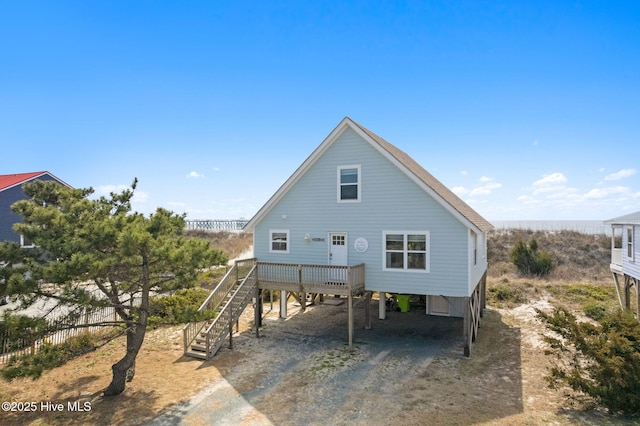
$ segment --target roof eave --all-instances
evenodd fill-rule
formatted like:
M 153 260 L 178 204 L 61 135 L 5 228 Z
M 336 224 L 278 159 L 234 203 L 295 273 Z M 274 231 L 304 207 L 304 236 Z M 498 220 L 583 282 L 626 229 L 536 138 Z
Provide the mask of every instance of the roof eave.
M 300 178 L 321 156 L 337 139 L 347 127 L 351 121 L 348 117 L 345 117 L 312 153 L 280 187 L 268 200 L 263 206 L 248 222 L 242 229 L 250 232 L 254 230 L 257 225 Z

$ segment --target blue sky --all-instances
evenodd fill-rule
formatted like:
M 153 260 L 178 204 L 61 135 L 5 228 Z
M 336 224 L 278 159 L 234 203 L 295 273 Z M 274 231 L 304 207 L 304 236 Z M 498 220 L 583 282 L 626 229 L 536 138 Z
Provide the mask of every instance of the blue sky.
M 598 1 L 460 1 L 378 1 L 301 2 L 297 1 L 0 1 L 0 174 L 47 170 L 75 187 L 93 187 L 100 194 L 140 181 L 133 208 L 149 214 L 159 207 L 187 213 L 190 219 L 229 219 L 252 216 L 346 115 L 403 149 L 489 220 L 582 219 L 602 220 L 640 209 L 640 1 Z

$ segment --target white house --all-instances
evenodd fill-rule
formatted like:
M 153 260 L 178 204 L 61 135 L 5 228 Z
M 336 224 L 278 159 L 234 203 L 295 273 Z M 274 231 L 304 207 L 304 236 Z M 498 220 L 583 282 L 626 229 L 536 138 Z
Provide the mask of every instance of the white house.
M 640 245 L 636 244 L 640 237 L 640 211 L 604 221 L 612 226 L 612 255 L 610 267 L 612 272 L 618 295 L 621 306 L 631 309 L 631 287 L 635 286 L 636 292 L 636 306 L 635 310 L 640 316 L 640 293 L 639 289 L 640 281 Z
M 347 274 L 358 274 L 357 281 L 363 282 L 363 293 L 380 292 L 379 317 L 385 318 L 385 294 L 426 296 L 426 314 L 465 317 L 465 354 L 469 352 L 469 345 L 475 338 L 483 308 L 487 266 L 487 233 L 493 226 L 403 151 L 346 116 L 244 227 L 254 233 L 254 252 L 257 262 L 267 265 L 314 265 L 318 267 L 334 267 L 325 278 L 328 285 L 348 281 Z M 258 274 L 259 288 L 279 289 L 276 277 L 266 286 L 270 269 L 266 266 Z M 333 294 L 334 290 L 308 287 L 303 290 Z M 313 272 L 299 269 L 300 283 Z

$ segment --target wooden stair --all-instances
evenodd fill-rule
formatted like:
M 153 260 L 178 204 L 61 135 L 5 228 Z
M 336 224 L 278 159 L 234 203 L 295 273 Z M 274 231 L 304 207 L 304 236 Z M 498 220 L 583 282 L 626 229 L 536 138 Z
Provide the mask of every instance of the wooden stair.
M 239 270 L 238 263 L 233 267 L 211 293 L 198 311 L 213 310 L 217 313 L 212 319 L 198 323 L 189 324 L 184 328 L 185 340 L 185 355 L 204 360 L 211 358 L 223 344 L 226 337 L 233 333 L 233 326 L 238 320 L 240 316 L 255 294 L 257 284 L 254 261 L 253 266 L 244 278 Z M 197 329 L 192 338 L 187 338 Z

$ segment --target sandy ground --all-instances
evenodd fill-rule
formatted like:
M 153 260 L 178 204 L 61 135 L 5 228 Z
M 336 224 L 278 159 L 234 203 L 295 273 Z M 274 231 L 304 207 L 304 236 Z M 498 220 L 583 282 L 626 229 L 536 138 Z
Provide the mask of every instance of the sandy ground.
M 548 388 L 544 379 L 548 366 L 541 337 L 542 327 L 535 317 L 534 307 L 549 308 L 545 299 L 509 310 L 487 309 L 470 359 L 462 356 L 462 319 L 426 316 L 420 309 L 407 313 L 389 312 L 386 320 L 377 320 L 377 301 L 372 301 L 373 329 L 364 330 L 364 305 L 356 307 L 355 340 L 352 351 L 347 347 L 347 305 L 328 298 L 332 304 L 313 306 L 302 312 L 291 304 L 287 320 L 278 319 L 277 305 L 271 312 L 267 303 L 261 338 L 256 338 L 250 327 L 254 312 L 248 308 L 233 339 L 233 350 L 225 346 L 213 359 L 203 362 L 182 356 L 182 334 L 180 328 L 167 328 L 150 332 L 139 355 L 135 379 L 119 397 L 102 398 L 99 393 L 109 382 L 110 365 L 123 355 L 123 341 L 117 341 L 45 374 L 39 381 L 18 380 L 0 387 L 0 398 L 4 401 L 71 403 L 77 401 L 90 403 L 91 410 L 86 412 L 53 412 L 39 408 L 31 412 L 0 412 L 0 424 L 205 425 L 348 425 L 458 425 L 481 424 L 511 425 L 566 424 L 634 424 L 631 420 L 620 419 L 597 411 L 584 411 L 569 405 L 562 393 Z
M 541 326 L 535 318 L 535 308 L 547 309 L 551 306 L 544 300 L 508 311 L 487 310 L 471 359 L 462 356 L 462 319 L 427 316 L 420 309 L 407 313 L 389 312 L 386 320 L 377 320 L 377 301 L 372 302 L 373 328 L 365 331 L 363 305 L 357 309 L 355 344 L 351 351 L 347 345 L 347 304 L 317 306 L 289 317 L 286 321 L 277 318 L 277 310 L 269 313 L 264 322 L 263 337 L 257 339 L 249 332 L 234 339 L 234 350 L 224 348 L 217 356 L 221 363 L 232 357 L 236 362 L 222 380 L 214 382 L 189 401 L 175 406 L 148 424 L 223 425 L 249 424 L 268 425 L 440 424 L 444 425 L 491 424 L 600 424 L 617 420 L 597 412 L 582 412 L 566 406 L 562 395 L 547 388 L 544 379 L 547 363 L 542 349 Z

